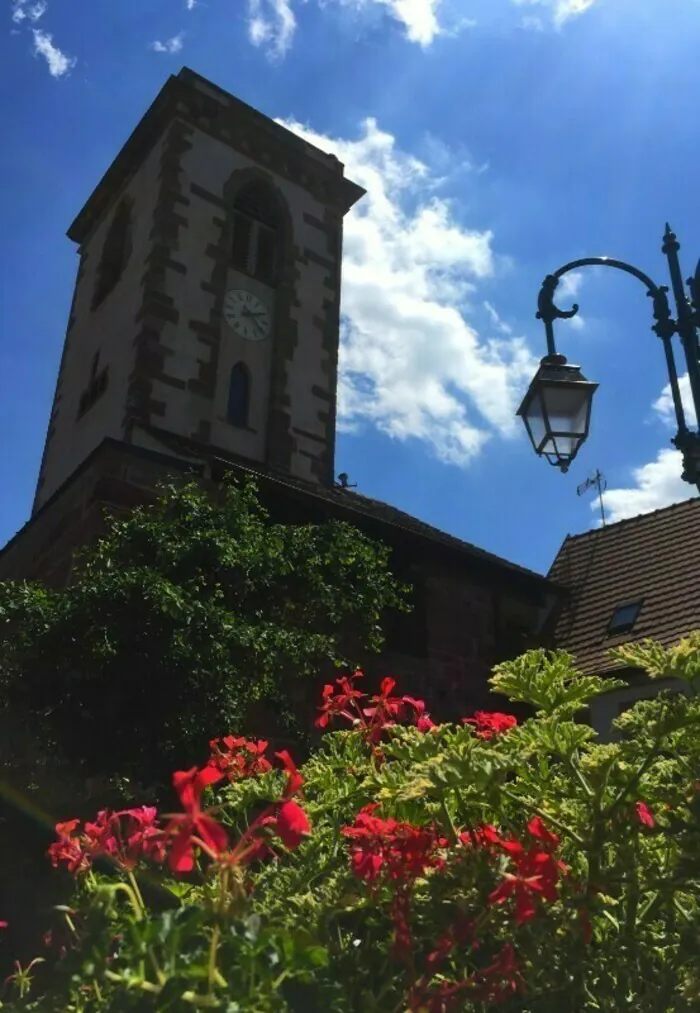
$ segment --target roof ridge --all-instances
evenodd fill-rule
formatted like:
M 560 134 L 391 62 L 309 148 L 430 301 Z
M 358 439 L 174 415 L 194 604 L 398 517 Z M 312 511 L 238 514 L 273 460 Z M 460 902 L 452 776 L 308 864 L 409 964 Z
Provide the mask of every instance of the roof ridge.
M 700 496 L 696 495 L 692 495 L 687 499 L 678 501 L 663 507 L 660 507 L 655 510 L 643 512 L 611 523 L 607 523 L 577 534 L 571 535 L 568 533 L 559 551 L 561 551 L 566 541 L 570 540 L 586 538 L 597 533 L 604 533 L 612 530 L 616 530 L 624 525 L 628 525 L 637 522 L 643 522 L 660 514 L 673 511 L 682 507 L 686 507 L 692 503 L 700 503 Z

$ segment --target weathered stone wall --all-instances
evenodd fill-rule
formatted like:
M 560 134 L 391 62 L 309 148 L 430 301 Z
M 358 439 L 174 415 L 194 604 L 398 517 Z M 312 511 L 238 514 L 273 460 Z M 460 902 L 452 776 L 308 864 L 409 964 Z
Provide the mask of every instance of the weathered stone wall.
M 135 348 L 142 330 L 140 319 L 144 300 L 143 282 L 152 248 L 152 217 L 158 191 L 163 145 L 157 142 L 144 162 L 123 186 L 79 250 L 80 261 L 38 485 L 34 509 L 38 509 L 105 437 L 123 438 L 125 409 L 132 382 Z M 114 213 L 121 200 L 128 200 L 131 210 L 130 251 L 122 277 L 114 288 L 97 307 L 92 306 L 99 264 L 107 232 Z M 99 353 L 99 369 L 108 369 L 108 384 L 104 393 L 82 417 L 78 417 L 80 398 L 89 383 L 91 368 L 95 353 Z

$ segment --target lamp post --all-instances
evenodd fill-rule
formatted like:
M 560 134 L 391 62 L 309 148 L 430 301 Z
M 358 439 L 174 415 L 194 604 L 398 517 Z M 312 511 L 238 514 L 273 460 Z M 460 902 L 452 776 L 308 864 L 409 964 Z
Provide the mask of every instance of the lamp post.
M 676 313 L 675 320 L 671 315 L 668 297 L 669 287 L 656 285 L 647 275 L 630 264 L 605 257 L 584 258 L 568 263 L 545 278 L 539 294 L 537 318 L 544 322 L 548 353 L 542 360 L 517 413 L 523 420 L 536 453 L 565 473 L 588 435 L 592 398 L 598 384 L 587 381 L 579 367 L 568 364 L 566 358 L 555 350 L 554 320 L 572 318 L 580 309 L 576 303 L 571 310 L 561 310 L 554 304 L 554 295 L 560 278 L 572 271 L 587 266 L 604 266 L 623 271 L 639 279 L 645 286 L 653 304 L 654 330 L 663 345 L 678 430 L 672 442 L 683 454 L 683 480 L 700 487 L 700 346 L 697 329 L 700 325 L 700 260 L 694 277 L 687 280 L 690 298 L 686 295 L 678 254 L 680 246 L 671 228 L 667 224 L 662 249 L 668 262 Z M 680 392 L 672 339 L 677 334 L 683 347 L 695 415 L 695 432 L 688 428 Z

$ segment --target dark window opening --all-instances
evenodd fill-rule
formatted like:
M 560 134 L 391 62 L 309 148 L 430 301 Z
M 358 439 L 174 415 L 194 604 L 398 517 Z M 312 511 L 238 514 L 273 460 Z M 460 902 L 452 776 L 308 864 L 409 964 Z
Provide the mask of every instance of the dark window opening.
M 92 307 L 94 309 L 103 301 L 116 285 L 122 275 L 131 251 L 131 214 L 129 206 L 126 202 L 122 201 L 118 207 L 108 230 L 97 271 Z
M 108 373 L 108 367 L 104 367 L 99 373 L 97 372 L 99 364 L 99 351 L 94 356 L 92 363 L 88 384 L 84 392 L 80 396 L 77 415 L 78 419 L 82 418 L 104 394 L 107 389 L 109 380 Z
M 234 201 L 233 228 L 231 248 L 231 265 L 269 285 L 275 284 L 279 263 L 279 245 L 281 233 L 281 219 L 274 195 L 266 185 L 255 182 L 243 188 Z
M 608 626 L 607 631 L 608 635 L 615 635 L 631 631 L 639 615 L 642 605 L 642 601 L 630 603 L 617 607 L 614 611 Z
M 230 375 L 226 419 L 235 426 L 244 427 L 248 425 L 250 398 L 250 377 L 248 369 L 244 364 L 239 362 L 232 369 Z

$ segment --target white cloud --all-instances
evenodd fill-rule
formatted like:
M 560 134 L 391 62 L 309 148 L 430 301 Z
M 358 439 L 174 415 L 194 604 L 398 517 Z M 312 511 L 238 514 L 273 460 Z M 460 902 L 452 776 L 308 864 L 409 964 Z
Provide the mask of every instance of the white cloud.
M 367 194 L 345 218 L 343 269 L 343 333 L 339 403 L 342 427 L 347 431 L 368 423 L 397 439 L 420 439 L 440 460 L 464 466 L 495 433 L 510 435 L 519 431 L 514 415 L 519 399 L 538 365 L 522 338 L 500 335 L 487 340 L 463 317 L 478 285 L 495 272 L 491 232 L 470 229 L 463 225 L 450 201 L 435 197 L 431 167 L 397 148 L 394 137 L 368 119 L 357 140 L 341 140 L 318 135 L 294 122 L 283 124 L 323 150 L 332 151 L 345 165 L 349 177 L 367 189 Z
M 659 397 L 653 405 L 653 409 L 666 424 L 675 426 L 676 422 L 670 384 L 667 384 Z M 679 377 L 679 386 L 682 403 L 688 423 L 693 424 L 695 417 L 695 411 L 690 386 L 688 374 L 686 373 Z
M 560 278 L 556 293 L 556 299 L 575 299 L 579 292 L 584 279 L 583 272 L 574 270 L 567 273 Z
M 551 10 L 553 21 L 556 27 L 560 27 L 566 22 L 585 13 L 595 4 L 598 0 L 512 0 L 517 6 L 536 6 L 545 7 Z M 540 29 L 543 25 L 538 17 L 527 17 L 523 21 L 523 27 Z
M 150 48 L 157 52 L 171 54 L 175 54 L 181 51 L 183 47 L 184 32 L 182 32 L 163 42 L 157 40 L 151 43 Z
M 248 0 L 248 31 L 250 40 L 255 46 L 265 48 L 270 56 L 282 57 L 290 47 L 296 27 L 296 20 L 291 5 L 291 0 Z
M 42 56 L 46 59 L 50 75 L 57 78 L 68 74 L 77 62 L 76 57 L 70 57 L 65 54 L 53 44 L 53 36 L 38 29 L 33 29 L 34 45 L 34 54 Z
M 427 48 L 438 36 L 453 37 L 466 29 L 474 27 L 478 22 L 469 16 L 454 16 L 454 4 L 449 5 L 440 0 L 317 0 L 319 6 L 326 8 L 338 6 L 361 15 L 386 11 L 391 18 L 402 26 L 408 41 Z M 254 45 L 263 48 L 273 57 L 282 57 L 290 48 L 296 28 L 295 5 L 307 0 L 247 0 L 247 18 L 249 39 Z M 582 14 L 594 4 L 597 0 L 511 0 L 514 5 L 549 9 L 554 26 L 560 27 L 568 20 Z M 521 18 L 521 27 L 544 29 L 544 21 L 539 15 L 529 14 Z M 452 11 L 442 22 L 439 16 L 442 10 L 452 6 Z M 197 0 L 186 0 L 188 7 Z
M 427 47 L 442 30 L 437 15 L 441 0 L 336 0 L 344 6 L 362 10 L 375 5 L 386 8 L 392 17 L 404 26 L 407 40 Z M 473 26 L 474 22 L 467 18 L 462 18 L 459 23 L 459 28 Z M 452 27 L 450 34 L 454 34 L 456 26 Z
M 520 24 L 521 28 L 527 30 L 544 31 L 545 27 L 543 20 L 540 17 L 532 15 L 527 15 L 522 17 Z
M 34 22 L 38 21 L 43 16 L 47 9 L 48 5 L 44 0 L 38 0 L 38 2 L 30 3 L 26 0 L 14 0 L 12 7 L 12 19 L 17 25 L 26 20 Z
M 682 480 L 682 457 L 679 451 L 666 448 L 659 451 L 655 460 L 635 469 L 633 473 L 633 485 L 628 488 L 609 489 L 604 496 L 605 509 L 609 521 L 613 522 L 655 510 L 688 499 L 693 495 L 692 486 Z M 597 503 L 593 503 L 590 508 L 598 509 Z
M 185 5 L 187 10 L 193 10 L 198 4 L 198 0 L 185 0 Z

